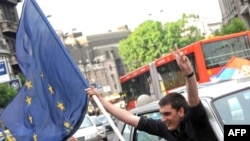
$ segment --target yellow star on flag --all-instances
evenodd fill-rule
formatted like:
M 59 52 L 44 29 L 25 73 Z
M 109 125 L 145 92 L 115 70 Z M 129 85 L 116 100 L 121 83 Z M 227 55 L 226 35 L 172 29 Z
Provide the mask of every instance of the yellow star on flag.
M 37 135 L 38 134 L 34 133 L 33 138 L 34 141 L 37 141 Z
M 65 120 L 64 125 L 67 129 L 68 128 L 70 127 L 70 123 L 66 121 Z
M 27 96 L 25 100 L 28 106 L 30 106 L 32 101 L 32 98 L 28 96 Z
M 33 123 L 33 119 L 31 115 L 29 115 L 28 118 L 30 123 L 32 124 Z
M 65 110 L 65 108 L 62 102 L 58 102 L 57 106 L 61 111 Z
M 51 85 L 49 85 L 48 89 L 51 94 L 55 93 L 54 92 L 53 89 Z
M 31 81 L 26 81 L 25 85 L 28 89 L 28 90 L 32 88 L 32 84 Z

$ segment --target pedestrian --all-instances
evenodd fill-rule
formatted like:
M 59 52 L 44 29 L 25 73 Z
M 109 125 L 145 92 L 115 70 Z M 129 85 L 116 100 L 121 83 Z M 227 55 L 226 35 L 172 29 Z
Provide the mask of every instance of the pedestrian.
M 198 91 L 196 79 L 192 66 L 189 59 L 184 53 L 179 51 L 177 46 L 176 51 L 171 54 L 173 54 L 180 69 L 185 75 L 187 94 L 187 101 L 180 93 L 170 93 L 164 96 L 159 102 L 159 111 L 162 116 L 161 120 L 156 120 L 142 116 L 137 116 L 126 110 L 118 108 L 107 101 L 102 97 L 100 92 L 95 89 L 94 87 L 90 87 L 85 90 L 89 97 L 91 98 L 92 95 L 96 95 L 99 99 L 102 104 L 107 111 L 118 119 L 137 128 L 139 130 L 144 131 L 150 134 L 156 135 L 165 139 L 168 141 L 218 141 L 210 125 L 204 108 L 198 96 Z

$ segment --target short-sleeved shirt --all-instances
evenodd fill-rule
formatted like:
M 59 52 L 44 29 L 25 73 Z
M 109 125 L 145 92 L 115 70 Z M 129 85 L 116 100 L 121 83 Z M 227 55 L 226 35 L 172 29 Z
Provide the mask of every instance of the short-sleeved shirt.
M 208 118 L 205 112 L 205 110 L 201 102 L 197 106 L 193 107 L 189 107 L 187 112 L 180 124 L 180 131 L 170 131 L 167 129 L 167 125 L 160 120 L 156 120 L 142 116 L 140 118 L 137 128 L 139 130 L 144 131 L 150 134 L 159 136 L 169 141 L 216 141 L 218 140 L 215 135 L 209 123 Z

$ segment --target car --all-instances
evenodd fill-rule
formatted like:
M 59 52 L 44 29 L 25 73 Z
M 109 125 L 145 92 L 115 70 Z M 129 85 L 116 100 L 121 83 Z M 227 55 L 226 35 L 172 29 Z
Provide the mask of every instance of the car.
M 97 127 L 98 131 L 101 136 L 103 141 L 107 141 L 108 137 L 107 139 L 107 135 L 105 127 L 96 115 L 91 115 L 90 117 Z
M 105 128 L 107 133 L 109 133 L 113 132 L 113 129 L 105 116 L 105 115 L 102 114 L 98 116 L 99 119 L 102 123 Z M 114 122 L 116 120 L 114 118 L 110 118 L 113 119 Z
M 83 121 L 80 126 L 78 130 L 74 133 L 72 137 L 71 137 L 66 141 L 101 141 L 102 136 L 100 135 L 98 130 L 95 124 L 92 120 L 88 114 L 86 114 Z
M 204 85 L 202 88 L 201 85 L 198 89 L 200 99 L 204 107 L 206 112 L 209 119 L 209 123 L 211 124 L 215 134 L 219 141 L 224 141 L 224 125 L 250 125 L 250 114 L 249 110 L 250 104 L 250 77 L 245 77 L 245 78 L 230 80 L 229 81 L 215 82 L 214 84 Z M 159 141 L 164 139 L 157 136 L 151 135 L 142 131 L 140 131 L 133 127 L 119 120 L 117 127 L 126 141 L 144 141 L 148 140 L 153 141 Z M 158 101 L 153 102 L 131 110 L 132 113 L 139 116 L 143 115 L 155 119 L 161 119 L 161 114 L 159 113 L 159 109 Z M 183 94 L 186 98 L 187 94 L 186 91 L 181 90 L 181 94 Z M 116 136 L 114 136 L 113 141 L 117 141 L 120 139 Z

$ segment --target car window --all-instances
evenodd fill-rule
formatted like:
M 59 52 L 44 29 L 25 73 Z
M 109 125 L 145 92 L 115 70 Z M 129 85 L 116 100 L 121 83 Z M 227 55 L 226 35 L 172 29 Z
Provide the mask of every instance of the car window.
M 95 124 L 97 126 L 103 125 L 102 124 L 102 122 L 97 118 L 99 117 L 92 116 L 91 118 Z
M 133 138 L 132 140 L 135 141 L 161 141 L 162 139 L 157 136 L 149 134 L 143 131 L 135 130 L 137 129 L 133 130 L 132 126 L 129 125 L 124 123 L 125 124 L 123 129 L 122 132 L 121 131 L 123 138 L 124 136 L 125 141 L 128 141 L 132 139 L 129 138 Z M 159 111 L 155 111 L 157 112 L 152 112 L 139 115 L 137 116 L 141 116 L 142 115 L 148 117 L 146 118 L 159 119 L 161 118 L 161 113 L 160 115 Z M 135 134 L 135 136 L 133 132 L 137 133 Z
M 85 117 L 80 127 L 81 128 L 85 128 L 93 126 L 93 124 L 88 116 L 85 116 Z
M 122 135 L 124 137 L 125 141 L 129 141 L 131 133 L 132 127 L 133 126 L 131 126 L 127 124 L 126 124 L 123 130 Z
M 147 133 L 143 131 L 136 130 L 136 141 L 160 141 L 161 139 L 160 137 L 153 135 Z M 161 119 L 161 113 L 160 115 L 159 111 L 155 112 L 154 112 L 143 114 L 142 115 L 147 117 L 148 118 L 157 119 Z M 139 116 L 141 116 L 140 114 Z
M 107 118 L 104 116 L 100 116 L 98 117 L 99 119 L 103 124 L 108 122 Z
M 250 124 L 250 114 L 249 110 L 250 104 L 250 89 L 246 89 L 246 90 L 241 91 L 221 98 L 214 101 L 215 108 L 217 111 L 222 121 L 222 124 Z

